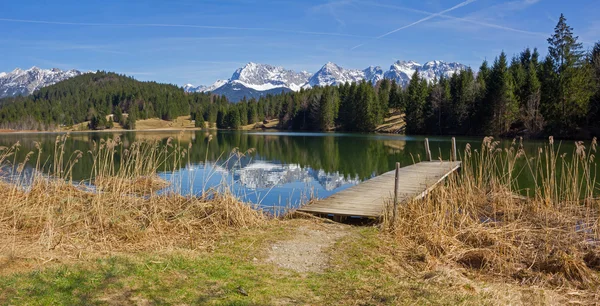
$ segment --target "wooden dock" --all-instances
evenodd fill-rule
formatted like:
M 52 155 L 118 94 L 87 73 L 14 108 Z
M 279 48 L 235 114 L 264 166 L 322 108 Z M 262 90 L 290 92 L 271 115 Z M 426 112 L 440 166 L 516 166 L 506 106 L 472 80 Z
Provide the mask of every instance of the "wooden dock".
M 342 216 L 381 217 L 384 212 L 385 204 L 393 202 L 395 191 L 396 170 L 394 170 L 373 178 L 321 200 L 314 201 L 298 210 L 310 214 Z M 426 161 L 398 169 L 398 183 L 397 204 L 414 199 L 422 198 L 439 183 L 443 181 L 447 176 L 459 169 L 461 165 L 461 161 Z

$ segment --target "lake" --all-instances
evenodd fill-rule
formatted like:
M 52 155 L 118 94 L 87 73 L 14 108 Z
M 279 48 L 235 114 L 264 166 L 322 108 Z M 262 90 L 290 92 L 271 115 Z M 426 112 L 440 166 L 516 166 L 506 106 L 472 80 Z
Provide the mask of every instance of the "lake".
M 120 136 L 125 146 L 139 140 L 157 140 L 166 143 L 169 137 L 173 137 L 185 148 L 192 147 L 188 156 L 189 164 L 183 168 L 160 172 L 160 176 L 175 183 L 171 189 L 185 194 L 198 194 L 209 188 L 226 186 L 244 201 L 251 202 L 266 208 L 296 207 L 312 197 L 323 198 L 375 176 L 394 169 L 397 161 L 402 167 L 424 159 L 424 136 L 332 133 L 214 131 L 159 131 L 135 132 L 91 132 L 71 133 L 64 150 L 69 153 L 78 150 L 88 152 L 96 141 Z M 0 134 L 0 146 L 10 146 L 18 141 L 21 145 L 16 161 L 24 160 L 26 154 L 36 150 L 36 141 L 43 149 L 42 161 L 50 168 L 57 134 L 53 133 L 29 133 L 25 134 Z M 429 140 L 433 158 L 449 159 L 451 147 L 450 137 L 430 136 Z M 73 180 L 84 180 L 89 178 L 93 160 L 85 153 L 83 157 L 73 170 Z M 457 137 L 457 146 L 460 154 L 468 142 L 475 149 L 481 146 L 482 138 Z M 529 156 L 535 156 L 539 147 L 546 145 L 548 141 L 526 140 L 523 145 Z M 575 146 L 573 140 L 561 143 L 560 152 L 572 153 Z M 519 180 L 520 188 L 533 188 L 531 180 L 523 176 Z M 243 156 L 232 156 L 231 152 L 236 148 L 241 152 L 254 151 Z M 500 147 L 509 147 L 512 140 L 502 140 Z M 30 168 L 34 167 L 34 160 L 28 162 Z M 209 134 L 212 140 L 208 141 Z

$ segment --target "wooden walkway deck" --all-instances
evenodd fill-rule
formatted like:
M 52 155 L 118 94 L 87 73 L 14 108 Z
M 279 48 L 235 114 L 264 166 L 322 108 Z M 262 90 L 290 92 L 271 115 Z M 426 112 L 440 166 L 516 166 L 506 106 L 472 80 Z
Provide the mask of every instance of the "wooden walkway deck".
M 384 204 L 392 202 L 394 197 L 395 175 L 395 170 L 383 174 L 337 193 L 325 199 L 314 201 L 303 207 L 299 211 L 315 214 L 324 215 L 347 216 L 374 217 L 381 217 L 384 211 Z M 430 161 L 419 163 L 399 169 L 399 176 L 398 203 L 423 197 L 440 182 L 444 180 L 446 177 L 460 168 L 461 161 Z

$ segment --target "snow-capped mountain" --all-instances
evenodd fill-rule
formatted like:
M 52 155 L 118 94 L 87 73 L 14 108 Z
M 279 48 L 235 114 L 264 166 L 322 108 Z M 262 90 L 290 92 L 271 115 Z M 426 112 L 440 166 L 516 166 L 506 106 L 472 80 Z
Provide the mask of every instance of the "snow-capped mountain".
M 317 86 L 338 85 L 343 84 L 347 82 L 351 83 L 360 81 L 365 79 L 364 71 L 351 69 L 345 69 L 331 62 L 329 62 L 326 64 L 308 80 L 308 86 L 312 87 Z
M 264 64 L 258 64 L 250 62 L 243 67 L 236 70 L 231 77 L 230 82 L 236 82 L 253 89 L 261 91 L 284 87 L 297 91 L 305 84 L 307 79 L 312 75 L 305 71 L 297 73 L 291 70 L 287 70 L 282 67 L 278 67 Z
M 215 90 L 228 83 L 228 80 L 217 80 L 216 82 L 211 85 L 207 86 L 203 86 L 203 85 L 197 87 L 191 84 L 187 84 L 183 86 L 183 89 L 187 92 L 211 92 Z
M 395 80 L 398 84 L 407 85 L 415 71 L 419 70 L 423 66 L 415 61 L 398 61 L 391 65 L 389 70 L 385 74 L 384 76 L 386 79 Z
M 467 69 L 467 66 L 454 62 L 449 63 L 435 60 L 437 61 L 430 61 L 422 65 L 413 61 L 397 61 L 391 66 L 389 71 L 385 73 L 385 78 L 388 79 L 394 80 L 399 84 L 401 84 L 406 87 L 415 71 L 419 71 L 419 76 L 429 81 L 430 82 L 437 78 L 438 80 L 442 75 L 445 77 L 449 77 L 458 71 Z
M 383 79 L 395 80 L 400 86 L 406 86 L 415 71 L 419 71 L 419 75 L 430 82 L 443 75 L 448 77 L 458 71 L 466 69 L 468 67 L 456 62 L 430 61 L 423 65 L 414 61 L 398 61 L 391 65 L 389 70 L 385 71 L 380 66 L 371 66 L 363 70 L 343 68 L 332 62 L 325 64 L 320 70 L 313 74 L 304 71 L 297 72 L 280 67 L 250 62 L 243 67 L 236 70 L 229 80 L 220 80 L 209 86 L 196 86 L 187 83 L 183 88 L 188 92 L 209 92 L 227 96 L 230 101 L 239 101 L 244 97 L 249 98 L 258 98 L 267 94 L 275 94 L 283 92 L 295 91 L 316 86 L 338 85 L 346 83 L 358 82 L 364 80 L 375 83 Z
M 83 72 L 76 70 L 63 71 L 57 68 L 49 69 L 41 69 L 35 66 L 29 69 L 24 70 L 17 68 L 11 72 L 6 73 L 4 72 L 0 73 L 0 98 L 16 96 L 26 96 L 43 87 L 49 86 L 61 81 L 83 74 Z

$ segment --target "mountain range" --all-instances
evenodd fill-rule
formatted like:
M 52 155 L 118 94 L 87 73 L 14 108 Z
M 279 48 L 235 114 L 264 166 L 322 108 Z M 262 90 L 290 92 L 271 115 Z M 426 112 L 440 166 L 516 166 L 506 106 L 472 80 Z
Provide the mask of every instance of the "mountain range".
M 188 92 L 209 92 L 227 96 L 230 101 L 238 101 L 245 97 L 249 99 L 282 92 L 298 91 L 302 88 L 309 88 L 317 86 L 337 85 L 365 80 L 374 83 L 385 78 L 396 81 L 400 86 L 406 86 L 416 70 L 422 78 L 431 81 L 442 76 L 449 77 L 458 71 L 468 69 L 465 65 L 455 62 L 431 61 L 421 64 L 414 61 L 397 61 L 390 66 L 389 70 L 385 71 L 380 66 L 371 66 L 363 70 L 343 68 L 334 63 L 329 62 L 313 75 L 305 71 L 297 72 L 280 67 L 250 62 L 243 67 L 236 70 L 229 80 L 219 80 L 209 86 L 196 86 L 187 83 L 183 89 Z
M 396 81 L 400 86 L 406 86 L 416 70 L 423 79 L 431 81 L 442 76 L 448 77 L 460 70 L 465 70 L 467 66 L 455 62 L 431 61 L 421 64 L 414 61 L 395 61 L 386 72 L 380 66 L 371 66 L 363 70 L 343 68 L 332 62 L 326 64 L 314 74 L 304 71 L 298 72 L 281 67 L 251 62 L 236 70 L 228 80 L 219 80 L 208 86 L 196 86 L 189 84 L 184 85 L 183 89 L 187 92 L 209 92 L 227 97 L 230 101 L 237 102 L 245 97 L 249 99 L 283 92 L 298 91 L 303 88 L 309 88 L 317 86 L 338 85 L 348 82 L 357 82 L 365 80 L 374 83 L 385 78 Z M 0 72 L 0 98 L 31 94 L 36 90 L 85 73 L 77 70 L 43 69 L 33 67 L 27 70 L 17 69 L 7 73 Z
M 85 73 L 77 70 L 73 70 L 63 71 L 57 68 L 49 69 L 41 69 L 35 66 L 26 70 L 18 68 L 10 72 L 0 72 L 0 98 L 19 96 L 26 96 L 43 87 L 49 86 L 72 77 Z

